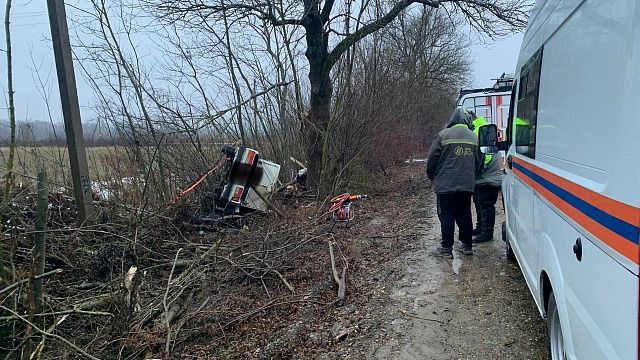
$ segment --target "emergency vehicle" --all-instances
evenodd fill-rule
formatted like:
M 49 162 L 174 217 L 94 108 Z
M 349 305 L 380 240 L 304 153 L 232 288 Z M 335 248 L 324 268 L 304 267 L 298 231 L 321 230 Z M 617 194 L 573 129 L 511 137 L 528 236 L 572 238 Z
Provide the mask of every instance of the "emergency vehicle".
M 460 89 L 460 96 L 457 105 L 468 111 L 472 111 L 479 117 L 483 117 L 491 124 L 497 124 L 499 138 L 502 142 L 507 126 L 507 119 L 511 90 L 513 82 L 513 75 L 504 73 L 496 80 L 495 86 L 488 88 L 464 89 Z
M 500 148 L 507 149 L 507 172 L 502 185 L 506 216 L 502 234 L 507 245 L 507 256 L 517 260 L 541 314 L 548 322 L 550 359 L 639 359 L 640 166 L 640 2 L 633 0 L 548 0 L 536 2 L 520 52 L 512 95 L 507 140 Z M 497 136 L 494 125 L 480 128 L 480 146 L 493 146 Z

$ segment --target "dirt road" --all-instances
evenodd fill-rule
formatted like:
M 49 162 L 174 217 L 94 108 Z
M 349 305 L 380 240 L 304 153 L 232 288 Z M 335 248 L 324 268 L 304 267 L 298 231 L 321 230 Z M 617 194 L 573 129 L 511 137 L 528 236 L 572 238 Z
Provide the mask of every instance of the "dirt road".
M 429 257 L 428 252 L 438 245 L 441 236 L 435 208 L 435 197 L 420 165 L 396 168 L 386 179 L 390 185 L 386 193 L 374 195 L 357 206 L 355 220 L 346 224 L 327 221 L 311 226 L 312 236 L 294 232 L 287 235 L 292 239 L 307 239 L 305 247 L 291 252 L 293 259 L 281 267 L 282 274 L 296 289 L 295 293 L 283 285 L 279 278 L 266 278 L 266 283 L 247 282 L 241 287 L 236 283 L 223 289 L 233 289 L 237 291 L 221 297 L 220 302 L 232 302 L 243 319 L 220 334 L 215 326 L 205 327 L 182 348 L 184 358 L 231 359 L 409 359 L 439 360 L 460 359 L 508 359 L 529 360 L 546 359 L 546 327 L 537 310 L 518 267 L 505 258 L 505 250 L 498 225 L 494 241 L 476 246 L 473 256 L 456 255 L 453 260 Z M 327 245 L 330 239 L 339 253 L 337 264 L 342 270 L 347 263 L 346 303 L 340 306 L 336 301 L 337 287 L 334 282 Z M 216 324 L 216 317 L 199 320 L 204 324 Z M 298 221 L 304 224 L 305 218 L 301 216 Z M 304 204 L 295 211 L 308 208 Z
M 398 221 L 397 216 L 406 217 L 417 236 L 408 249 L 371 276 L 376 285 L 374 290 L 367 295 L 365 307 L 347 306 L 340 311 L 339 318 L 351 318 L 350 323 L 336 325 L 332 330 L 336 337 L 345 336 L 334 348 L 319 355 L 324 358 L 413 359 L 546 359 L 546 327 L 537 310 L 518 267 L 506 259 L 499 226 L 496 227 L 495 241 L 477 245 L 473 256 L 456 255 L 453 260 L 432 258 L 427 253 L 437 245 L 440 237 L 434 196 L 425 181 L 417 181 L 413 192 L 414 204 L 425 204 L 403 214 L 377 214 L 367 225 L 383 232 L 389 221 Z M 499 216 L 498 225 L 504 217 Z

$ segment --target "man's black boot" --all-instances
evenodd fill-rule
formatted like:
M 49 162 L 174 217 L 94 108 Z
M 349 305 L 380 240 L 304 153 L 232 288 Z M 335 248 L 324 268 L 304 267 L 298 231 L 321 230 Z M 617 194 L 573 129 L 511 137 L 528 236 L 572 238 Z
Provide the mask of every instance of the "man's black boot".
M 429 255 L 436 257 L 453 258 L 452 249 L 453 248 L 439 247 L 438 248 L 431 251 Z
M 473 249 L 471 245 L 461 244 L 459 244 L 456 248 L 456 250 L 464 254 L 465 255 L 473 255 Z
M 491 241 L 493 240 L 493 236 L 484 234 L 482 234 L 473 238 L 473 243 L 482 243 L 486 242 Z

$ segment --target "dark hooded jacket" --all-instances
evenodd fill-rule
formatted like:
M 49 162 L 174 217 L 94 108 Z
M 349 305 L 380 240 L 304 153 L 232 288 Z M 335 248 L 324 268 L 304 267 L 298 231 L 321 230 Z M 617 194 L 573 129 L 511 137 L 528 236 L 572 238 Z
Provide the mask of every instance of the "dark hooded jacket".
M 482 167 L 483 158 L 478 148 L 477 137 L 472 130 L 472 122 L 470 114 L 458 107 L 453 113 L 447 127 L 436 135 L 429 151 L 426 171 L 429 178 L 434 184 L 434 190 L 436 194 L 443 194 L 457 192 L 473 192 L 474 190 L 476 176 Z

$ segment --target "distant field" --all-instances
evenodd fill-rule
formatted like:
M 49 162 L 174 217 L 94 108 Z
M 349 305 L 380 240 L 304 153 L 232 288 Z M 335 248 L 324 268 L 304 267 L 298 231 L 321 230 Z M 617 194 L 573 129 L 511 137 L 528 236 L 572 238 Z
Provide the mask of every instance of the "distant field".
M 16 152 L 14 171 L 17 175 L 16 181 L 28 181 L 36 176 L 40 168 L 44 168 L 51 184 L 63 185 L 70 183 L 70 169 L 68 152 L 66 147 L 17 147 Z M 87 159 L 91 178 L 97 180 L 109 180 L 116 174 L 123 176 L 130 176 L 133 170 L 126 149 L 122 147 L 89 147 L 87 151 Z M 5 166 L 9 151 L 9 147 L 0 147 L 0 173 L 4 174 L 6 170 Z

